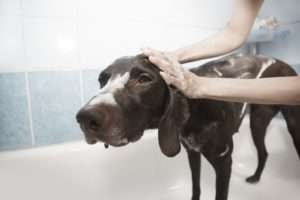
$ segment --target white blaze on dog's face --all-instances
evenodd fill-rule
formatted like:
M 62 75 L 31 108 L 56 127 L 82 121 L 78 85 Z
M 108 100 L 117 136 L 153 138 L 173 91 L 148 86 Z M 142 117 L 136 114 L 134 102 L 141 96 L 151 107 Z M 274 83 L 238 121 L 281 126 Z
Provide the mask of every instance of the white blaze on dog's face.
M 86 140 L 89 144 L 94 144 L 100 140 L 109 141 L 111 145 L 119 146 L 127 144 L 128 140 L 121 135 L 124 131 L 122 128 L 122 123 L 120 119 L 121 118 L 120 109 L 115 98 L 115 93 L 122 90 L 125 86 L 129 78 L 129 73 L 127 72 L 123 74 L 117 74 L 111 77 L 106 83 L 98 92 L 94 97 L 90 99 L 86 105 L 79 111 L 80 115 L 79 119 L 81 128 L 85 132 Z M 115 124 L 112 126 L 110 121 L 118 121 L 118 124 Z
M 126 74 L 121 75 L 119 74 L 115 77 L 110 78 L 107 83 L 103 88 L 101 88 L 97 95 L 89 101 L 87 105 L 92 106 L 102 104 L 117 105 L 114 95 L 114 93 L 118 90 L 123 89 L 125 85 L 129 79 L 129 72 L 124 73 Z
M 163 80 L 159 75 L 159 70 L 143 57 L 136 57 L 122 58 L 116 61 L 100 73 L 98 81 L 99 81 L 101 88 L 96 95 L 89 100 L 86 105 L 81 108 L 76 117 L 79 124 L 85 135 L 86 139 L 89 144 L 94 144 L 98 141 L 114 146 L 123 146 L 130 142 L 134 142 L 141 138 L 145 129 L 152 128 L 158 124 L 162 112 L 165 104 L 165 98 L 167 95 L 167 88 Z

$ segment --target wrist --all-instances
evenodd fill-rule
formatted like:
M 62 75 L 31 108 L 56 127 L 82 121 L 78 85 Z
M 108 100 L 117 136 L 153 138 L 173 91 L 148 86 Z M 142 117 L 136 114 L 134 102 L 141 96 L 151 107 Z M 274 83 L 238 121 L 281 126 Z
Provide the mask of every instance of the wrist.
M 210 94 L 210 80 L 212 79 L 204 77 L 199 77 L 198 75 L 197 82 L 195 83 L 195 87 L 198 87 L 197 92 L 197 94 L 196 92 L 198 98 L 209 98 Z
M 187 71 L 185 76 L 186 76 L 188 81 L 187 92 L 189 97 L 192 98 L 208 98 L 210 93 L 209 84 L 210 86 L 210 78 L 202 77 L 203 76 L 198 76 L 193 73 L 189 71 Z

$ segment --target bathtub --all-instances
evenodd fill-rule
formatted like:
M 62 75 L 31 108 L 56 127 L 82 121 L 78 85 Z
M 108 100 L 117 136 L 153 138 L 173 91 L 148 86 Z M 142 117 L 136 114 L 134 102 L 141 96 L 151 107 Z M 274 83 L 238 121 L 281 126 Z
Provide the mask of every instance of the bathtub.
M 145 131 L 144 137 L 138 142 L 124 147 L 105 149 L 101 143 L 91 146 L 82 141 L 32 149 L 0 153 L 0 198 L 4 200 L 126 200 L 189 200 L 191 195 L 191 185 L 190 174 L 186 154 L 184 150 L 175 158 L 168 158 L 162 155 L 158 146 L 156 130 Z M 268 129 L 267 144 L 270 153 L 268 161 L 260 183 L 253 185 L 248 184 L 243 180 L 253 173 L 256 167 L 257 159 L 249 131 L 249 122 L 246 118 L 239 133 L 234 136 L 235 149 L 233 155 L 233 168 L 230 186 L 229 199 L 234 200 L 263 200 L 267 199 L 276 200 L 300 200 L 300 162 L 286 129 L 285 123 L 279 118 L 275 118 Z M 215 176 L 212 168 L 203 157 L 202 166 L 201 182 L 202 190 L 201 199 L 213 200 L 215 193 Z

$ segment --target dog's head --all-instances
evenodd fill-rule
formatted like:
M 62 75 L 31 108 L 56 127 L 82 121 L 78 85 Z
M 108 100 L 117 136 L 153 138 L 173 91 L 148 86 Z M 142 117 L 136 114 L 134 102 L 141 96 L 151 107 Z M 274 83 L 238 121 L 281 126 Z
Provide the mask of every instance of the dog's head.
M 91 98 L 83 108 L 81 108 L 77 115 L 77 119 L 88 143 L 93 144 L 99 141 L 103 142 L 108 145 L 117 146 L 122 146 L 140 139 L 145 129 L 158 128 L 159 137 L 159 144 L 163 153 L 168 156 L 175 156 L 180 150 L 180 143 L 179 139 L 184 123 L 188 120 L 189 114 L 187 100 L 175 90 L 166 85 L 159 73 L 159 69 L 149 62 L 148 58 L 142 55 L 131 57 L 124 57 L 117 60 L 100 73 L 99 77 L 99 81 L 101 89 L 95 96 Z

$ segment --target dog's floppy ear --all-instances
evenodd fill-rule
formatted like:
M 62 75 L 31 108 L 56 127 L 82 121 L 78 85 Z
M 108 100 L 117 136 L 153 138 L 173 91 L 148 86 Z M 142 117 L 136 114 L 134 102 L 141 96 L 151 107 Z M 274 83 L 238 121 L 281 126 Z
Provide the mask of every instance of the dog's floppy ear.
M 164 155 L 171 157 L 176 156 L 180 151 L 181 145 L 180 147 L 179 135 L 181 134 L 184 125 L 187 121 L 189 117 L 189 110 L 188 106 L 187 99 L 175 89 L 169 88 L 169 96 L 167 104 L 166 104 L 164 112 L 159 124 L 158 131 L 158 136 L 160 148 Z

